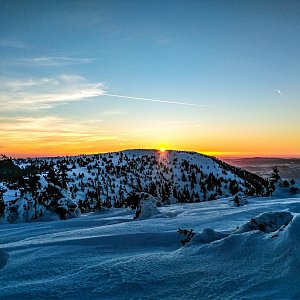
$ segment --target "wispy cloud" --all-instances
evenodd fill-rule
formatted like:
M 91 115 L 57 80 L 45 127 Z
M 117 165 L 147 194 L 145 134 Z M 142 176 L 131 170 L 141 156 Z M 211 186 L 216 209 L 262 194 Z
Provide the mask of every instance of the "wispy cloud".
M 28 67 L 26 68 L 38 67 L 42 68 L 43 67 L 51 68 L 51 67 L 55 68 L 67 66 L 72 65 L 77 65 L 88 64 L 94 62 L 94 59 L 90 58 L 81 58 L 69 56 L 39 56 L 37 57 L 24 57 L 11 59 L 9 58 L 3 58 L 1 61 L 1 66 L 4 67 Z M 4 41 L 2 44 L 5 45 Z M 1 47 L 1 43 L 0 41 L 0 45 Z
M 18 134 L 23 133 L 32 133 L 43 136 L 47 135 L 62 136 L 79 135 L 95 135 L 96 132 L 102 135 L 107 133 L 107 131 L 101 130 L 90 121 L 85 121 L 69 119 L 49 115 L 51 116 L 33 117 L 8 117 L 0 118 L 1 127 L 1 131 L 8 132 L 17 132 Z M 93 120 L 99 122 L 102 120 Z
M 85 141 L 94 142 L 108 140 L 118 140 L 118 137 L 105 130 L 100 130 L 98 124 L 86 121 L 75 120 L 57 117 L 58 116 L 45 116 L 43 117 L 18 117 L 20 118 L 12 117 L 0 118 L 0 132 L 2 143 L 10 144 L 18 146 L 20 144 L 29 142 L 32 143 L 47 143 L 54 141 L 58 144 L 66 142 L 71 145 Z
M 25 64 L 37 66 L 57 67 L 62 66 L 78 64 L 87 64 L 93 62 L 94 60 L 90 58 L 77 58 L 65 56 L 60 57 L 42 56 L 41 57 L 25 58 L 21 59 L 17 61 L 21 64 Z
M 21 41 L 14 38 L 3 38 L 5 39 L 0 39 L 0 47 L 5 47 L 14 48 L 25 49 L 29 48 L 26 44 Z
M 101 94 L 104 96 L 106 96 L 120 98 L 131 100 L 143 101 L 152 102 L 162 103 L 179 105 L 190 106 L 201 108 L 208 108 L 208 106 L 197 104 L 185 102 L 182 102 L 171 100 L 155 99 L 138 97 L 128 96 L 105 93 Z
M 89 153 L 93 153 L 103 151 L 107 151 L 110 146 L 116 147 L 128 142 L 130 138 L 123 135 L 119 131 L 113 131 L 100 125 L 102 121 L 98 119 L 92 120 L 87 120 L 64 118 L 53 115 L 48 116 L 16 117 L 0 117 L 0 126 L 1 146 L 5 149 L 5 153 L 11 155 L 25 156 L 29 155 L 36 156 L 72 154 Z
M 106 88 L 101 82 L 91 83 L 81 76 L 72 74 L 62 74 L 57 76 L 37 78 L 29 78 L 25 79 L 21 78 L 15 79 L 14 78 L 0 77 L 0 111 L 37 110 L 46 109 L 50 109 L 55 106 L 61 104 L 65 104 L 70 102 L 87 100 L 87 99 L 100 96 L 104 96 L 113 97 L 126 100 L 145 101 L 160 104 L 164 104 L 177 105 L 200 108 L 209 108 L 209 106 L 186 102 L 182 102 L 173 100 L 168 100 L 129 96 L 107 93 Z M 103 112 L 103 116 L 108 116 L 126 114 L 126 112 L 117 110 L 107 110 Z
M 16 92 L 20 90 L 32 87 L 40 87 L 48 85 L 58 85 L 59 83 L 58 79 L 52 78 L 48 78 L 28 79 L 14 79 L 2 78 L 2 86 L 12 90 L 12 91 Z
M 0 85 L 0 111 L 15 110 L 31 110 L 48 109 L 58 104 L 85 100 L 89 98 L 99 96 L 104 93 L 104 87 L 102 83 L 90 83 L 80 76 L 67 74 L 63 74 L 58 76 L 45 78 L 19 79 L 1 78 Z

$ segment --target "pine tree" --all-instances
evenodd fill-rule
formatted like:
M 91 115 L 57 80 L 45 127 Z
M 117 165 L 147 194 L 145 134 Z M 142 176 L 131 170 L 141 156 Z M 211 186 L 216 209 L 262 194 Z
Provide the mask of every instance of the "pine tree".
M 6 191 L 7 190 L 2 187 L 0 187 L 0 216 L 3 216 L 5 209 L 6 205 L 4 201 L 3 196 Z
M 271 176 L 271 180 L 275 182 L 276 182 L 282 177 L 279 175 L 279 171 L 277 166 L 276 165 L 273 169 L 272 175 Z

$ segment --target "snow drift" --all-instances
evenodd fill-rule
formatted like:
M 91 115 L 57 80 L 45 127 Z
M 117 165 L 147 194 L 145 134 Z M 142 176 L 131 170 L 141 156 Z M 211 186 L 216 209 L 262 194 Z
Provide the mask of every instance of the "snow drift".
M 107 210 L 80 218 L 58 221 L 21 224 L 5 224 L 1 226 L 0 261 L 3 267 L 0 271 L 0 299 L 55 299 L 59 298 L 70 299 L 161 299 L 165 298 L 186 299 L 300 299 L 300 239 L 300 198 L 277 199 L 251 198 L 251 205 L 238 207 L 228 207 L 228 198 L 202 203 L 187 203 L 156 207 L 163 214 L 169 218 L 157 218 L 155 214 L 147 219 L 133 221 L 134 211 L 124 208 Z M 282 231 L 263 234 L 256 230 L 247 231 L 251 215 L 257 223 L 264 222 L 273 230 L 284 226 Z M 178 228 L 190 228 L 199 233 L 183 248 L 180 243 L 181 236 L 176 233 Z M 237 226 L 245 228 L 246 232 L 233 232 Z
M 192 242 L 195 243 L 210 243 L 215 241 L 220 240 L 230 235 L 228 234 L 216 231 L 210 228 L 204 228 L 201 233 L 197 234 L 193 239 Z
M 149 218 L 161 216 L 162 215 L 157 206 L 160 201 L 156 198 L 149 194 L 145 193 L 139 193 L 138 196 L 140 200 L 140 202 L 136 210 L 134 219 L 139 220 L 149 219 Z
M 290 223 L 293 218 L 293 216 L 290 212 L 284 211 L 280 212 L 271 212 L 263 213 L 253 218 L 245 224 L 236 230 L 237 233 L 242 233 L 257 230 L 268 233 L 276 231 L 280 229 L 281 227 L 286 226 Z

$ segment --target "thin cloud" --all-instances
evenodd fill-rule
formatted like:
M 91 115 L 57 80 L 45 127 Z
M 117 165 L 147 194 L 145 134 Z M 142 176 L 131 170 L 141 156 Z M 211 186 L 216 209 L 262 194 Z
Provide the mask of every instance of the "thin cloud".
M 147 98 L 137 97 L 120 95 L 105 93 L 101 94 L 104 96 L 105 96 L 121 98 L 132 100 L 143 101 L 161 103 L 172 104 L 179 105 L 196 107 L 201 108 L 208 108 L 208 106 L 191 103 L 174 101 L 172 100 L 164 100 Z
M 68 137 L 73 137 L 81 140 L 86 138 L 100 140 L 118 139 L 117 137 L 104 130 L 99 129 L 98 124 L 95 124 L 101 120 L 95 120 L 96 122 L 73 120 L 54 116 L 46 116 L 42 117 L 12 117 L 0 118 L 0 122 L 1 126 L 0 130 L 1 136 L 4 140 L 18 140 L 22 139 L 37 140 L 53 137 L 61 138 Z
M 119 132 L 104 129 L 98 125 L 101 120 L 84 121 L 80 119 L 76 119 L 64 118 L 53 115 L 48 116 L 16 117 L 0 117 L 0 128 L 1 144 L 7 153 L 25 153 L 37 155 L 38 153 L 43 155 L 47 154 L 52 155 L 66 153 L 71 153 L 76 154 L 86 152 L 96 152 L 100 145 L 103 146 L 109 144 L 119 145 L 125 139 L 121 137 Z
M 81 76 L 77 75 L 67 74 L 63 74 L 59 76 L 59 78 L 67 82 L 72 83 L 84 82 L 85 80 L 85 78 Z
M 42 103 L 46 104 L 63 102 L 67 102 L 78 101 L 87 98 L 94 97 L 102 95 L 103 91 L 100 89 L 101 85 L 97 85 L 78 88 L 77 90 L 69 90 L 57 93 L 46 93 L 35 95 L 31 95 L 25 96 L 20 100 L 17 101 L 17 103 L 22 104 L 35 104 Z
M 1 66 L 4 67 L 14 67 L 18 66 L 25 67 L 52 67 L 56 68 L 71 65 L 75 65 L 88 64 L 94 62 L 94 59 L 90 58 L 79 58 L 67 56 L 57 57 L 59 56 L 42 56 L 38 57 L 22 58 L 15 59 L 3 58 L 1 61 Z M 1 42 L 0 45 L 1 47 Z
M 92 97 L 105 96 L 114 97 L 129 100 L 143 101 L 155 103 L 162 103 L 174 105 L 178 105 L 201 108 L 208 108 L 208 106 L 192 103 L 167 100 L 128 96 L 107 93 L 105 90 L 105 86 L 100 82 L 96 83 L 90 83 L 86 81 L 84 77 L 72 74 L 62 74 L 58 76 L 41 78 L 17 79 L 6 78 L 4 77 L 0 78 L 0 111 L 41 110 L 50 109 L 57 105 L 77 101 L 82 101 Z M 127 112 L 119 111 L 110 110 L 102 112 L 104 116 L 125 114 Z
M 19 60 L 20 63 L 38 66 L 56 67 L 69 65 L 78 64 L 87 64 L 93 62 L 94 60 L 90 58 L 76 58 L 64 56 L 65 57 L 57 57 L 41 56 L 43 57 L 26 58 Z
M 51 84 L 52 85 L 56 85 L 60 83 L 55 79 L 53 78 L 41 78 L 39 79 L 13 79 L 2 79 L 2 83 L 4 87 L 9 88 L 9 89 L 14 91 L 14 92 L 28 88 L 35 87 L 39 87 Z
M 24 43 L 23 42 L 13 38 L 5 38 L 0 40 L 0 46 L 3 47 L 13 48 L 24 49 L 28 49 L 29 47 Z
M 0 111 L 11 111 L 30 110 L 49 109 L 56 105 L 71 102 L 85 100 L 92 97 L 101 96 L 104 92 L 104 87 L 102 83 L 88 83 L 83 77 L 75 75 L 63 74 L 55 77 L 26 79 L 27 80 L 19 79 L 0 78 Z

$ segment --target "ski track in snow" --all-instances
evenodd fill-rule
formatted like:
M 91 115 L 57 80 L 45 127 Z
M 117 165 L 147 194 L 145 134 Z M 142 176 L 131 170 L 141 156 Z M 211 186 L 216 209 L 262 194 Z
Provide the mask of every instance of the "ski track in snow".
M 232 207 L 227 198 L 208 202 L 175 205 L 159 207 L 162 217 L 133 221 L 134 211 L 123 209 L 113 209 L 103 212 L 85 215 L 81 218 L 59 221 L 19 224 L 5 224 L 0 227 L 1 238 L 0 251 L 0 299 L 158 299 L 162 298 L 175 299 L 300 299 L 300 293 L 300 234 L 300 198 L 277 199 L 273 198 L 250 198 L 248 206 Z M 237 227 L 242 225 L 259 214 L 273 211 L 291 211 L 294 220 L 274 237 L 274 233 L 266 233 L 255 231 L 240 233 L 234 232 Z M 183 237 L 176 233 L 178 228 L 193 229 L 198 234 L 187 246 L 181 247 L 180 241 Z M 223 234 L 224 238 L 210 242 L 202 242 L 200 234 L 207 227 Z

